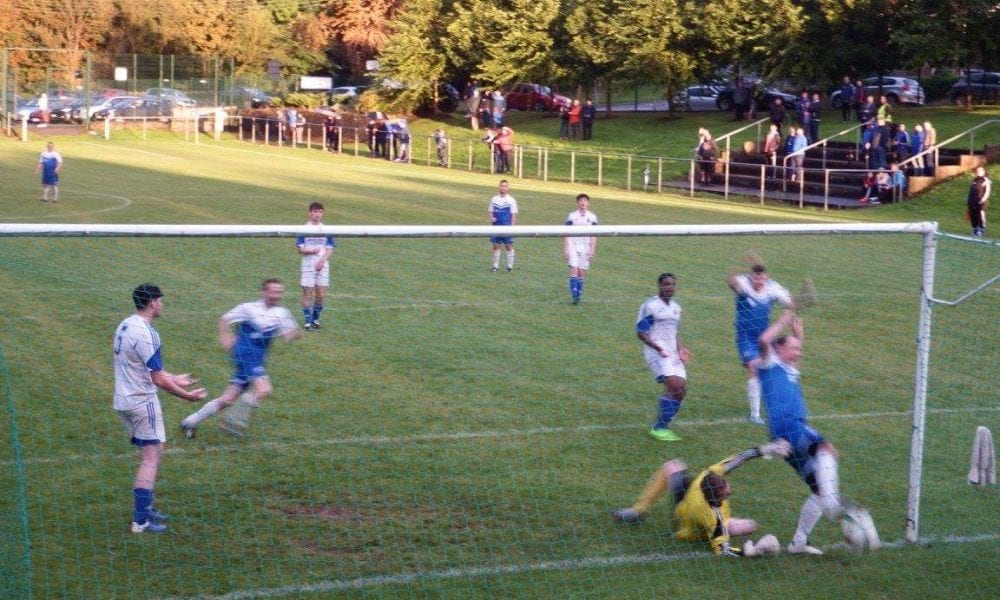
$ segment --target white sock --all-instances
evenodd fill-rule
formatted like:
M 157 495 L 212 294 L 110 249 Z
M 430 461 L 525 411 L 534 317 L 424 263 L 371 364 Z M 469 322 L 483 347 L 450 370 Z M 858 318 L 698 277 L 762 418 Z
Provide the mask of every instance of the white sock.
M 842 511 L 839 490 L 838 464 L 834 456 L 830 452 L 820 451 L 815 455 L 815 477 L 820 493 L 819 499 L 824 516 L 832 520 L 837 519 Z
M 512 248 L 507 254 L 507 265 L 508 269 L 512 269 L 514 265 L 515 257 L 515 252 Z
M 500 250 L 498 249 L 493 251 L 493 261 L 492 265 L 495 269 L 499 267 L 500 254 Z
M 249 392 L 241 395 L 231 408 L 228 415 L 228 421 L 243 427 L 248 425 L 252 411 L 259 406 L 259 402 L 255 395 Z
M 53 201 L 58 201 L 59 199 L 59 189 L 57 188 L 53 188 Z
M 182 424 L 188 427 L 194 427 L 207 418 L 216 414 L 225 407 L 218 399 L 213 399 L 202 406 L 199 410 L 185 418 L 182 422 Z
M 760 416 L 761 399 L 760 394 L 761 390 L 759 380 L 755 377 L 754 377 L 747 380 L 747 396 L 750 412 L 750 416 L 753 418 L 759 418 Z
M 819 499 L 815 494 L 811 494 L 803 505 L 801 510 L 797 528 L 792 540 L 792 545 L 801 546 L 807 544 L 809 535 L 823 513 Z
M 42 194 L 42 198 L 47 201 L 49 197 L 49 188 L 47 187 L 43 187 Z

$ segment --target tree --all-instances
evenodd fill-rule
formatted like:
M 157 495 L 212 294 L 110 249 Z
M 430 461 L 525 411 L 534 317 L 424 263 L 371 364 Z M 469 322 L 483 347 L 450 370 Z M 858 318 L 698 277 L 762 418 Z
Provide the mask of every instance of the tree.
M 68 52 L 51 54 L 35 59 L 48 67 L 52 65 L 58 67 L 55 76 L 63 84 L 74 84 L 75 74 L 81 70 L 85 51 L 97 49 L 109 29 L 114 13 L 113 0 L 53 0 L 47 10 L 39 11 L 33 3 L 21 0 L 20 5 L 21 21 L 24 27 L 26 41 L 37 47 L 61 49 Z
M 338 2 L 331 1 L 324 4 L 324 23 L 331 35 L 335 36 L 345 47 L 345 55 L 355 73 L 364 72 L 365 61 L 376 58 L 389 36 L 391 25 L 403 4 L 403 0 L 342 0 Z
M 380 62 L 379 73 L 381 77 L 401 82 L 403 89 L 393 93 L 393 107 L 408 112 L 428 103 L 436 110 L 438 106 L 438 84 L 445 74 L 447 63 L 447 57 L 442 48 L 446 34 L 441 13 L 443 0 L 408 0 L 399 15 L 379 57 Z
M 560 31 L 556 33 L 555 59 L 563 73 L 582 78 L 582 82 L 588 96 L 592 94 L 594 83 L 601 80 L 607 81 L 622 63 L 628 51 L 628 47 L 620 45 L 617 38 L 610 33 L 611 19 L 615 7 L 613 0 L 580 0 L 572 8 L 565 20 Z M 610 112 L 610 85 L 605 85 L 608 108 Z

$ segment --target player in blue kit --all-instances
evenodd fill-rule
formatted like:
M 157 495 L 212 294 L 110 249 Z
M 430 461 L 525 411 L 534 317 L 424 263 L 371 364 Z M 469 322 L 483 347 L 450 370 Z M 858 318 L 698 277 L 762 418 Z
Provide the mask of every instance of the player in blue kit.
M 749 407 L 749 419 L 752 423 L 764 425 L 760 412 L 760 386 L 756 373 L 756 366 L 759 360 L 759 337 L 770 324 L 771 310 L 775 304 L 785 307 L 793 306 L 789 291 L 770 278 L 765 267 L 756 255 L 749 256 L 752 265 L 749 274 L 731 273 L 727 281 L 735 296 L 735 342 L 741 361 L 747 370 L 747 396 Z
M 675 275 L 663 272 L 658 279 L 659 293 L 642 304 L 635 325 L 637 337 L 644 343 L 644 358 L 657 382 L 663 385 L 665 393 L 659 398 L 657 418 L 649 434 L 655 439 L 669 442 L 678 441 L 682 438 L 668 427 L 678 412 L 686 392 L 686 364 L 693 356 L 681 342 L 679 332 L 681 316 L 681 306 L 672 300 L 676 287 Z
M 499 193 L 492 198 L 488 210 L 491 224 L 498 226 L 511 226 L 516 225 L 518 210 L 517 201 L 509 193 L 509 181 L 501 180 L 499 184 Z M 494 236 L 490 238 L 492 243 L 492 273 L 499 270 L 500 248 L 502 244 L 506 251 L 507 272 L 513 271 L 515 261 L 514 240 L 509 236 Z
M 808 536 L 822 515 L 832 520 L 839 518 L 843 510 L 839 490 L 837 452 L 833 445 L 808 424 L 808 412 L 802 390 L 798 365 L 801 357 L 804 332 L 802 322 L 792 310 L 786 310 L 776 322 L 765 330 L 759 339 L 760 359 L 757 369 L 763 400 L 767 409 L 769 430 L 772 440 L 784 439 L 791 445 L 792 453 L 786 459 L 810 489 L 810 495 L 802 507 L 797 528 L 787 551 L 792 554 L 821 555 L 822 551 L 808 544 Z M 786 328 L 791 328 L 791 335 L 782 334 Z
M 219 340 L 224 349 L 230 352 L 234 367 L 234 374 L 222 395 L 208 402 L 181 422 L 181 430 L 188 439 L 195 437 L 195 429 L 200 422 L 236 403 L 235 407 L 225 412 L 219 426 L 236 436 L 243 435 L 248 424 L 251 412 L 273 391 L 265 366 L 268 350 L 272 341 L 279 337 L 289 342 L 299 335 L 299 330 L 289 311 L 281 305 L 284 287 L 280 279 L 270 278 L 262 282 L 262 299 L 241 304 L 224 314 L 219 321 Z
M 312 202 L 309 207 L 309 220 L 305 226 L 318 230 L 314 235 L 298 236 L 296 240 L 297 249 L 301 256 L 301 269 L 300 284 L 302 288 L 302 308 L 305 330 L 319 330 L 325 295 L 329 285 L 330 272 L 329 259 L 336 245 L 335 239 L 331 236 L 325 236 L 319 233 L 318 229 L 323 226 L 322 221 L 325 209 L 320 202 Z
M 52 191 L 52 202 L 58 202 L 59 198 L 59 174 L 62 168 L 63 160 L 59 152 L 55 151 L 55 146 L 53 142 L 48 142 L 45 150 L 40 155 L 39 161 L 36 167 L 36 172 L 41 174 L 42 195 L 41 202 L 48 202 L 50 189 Z

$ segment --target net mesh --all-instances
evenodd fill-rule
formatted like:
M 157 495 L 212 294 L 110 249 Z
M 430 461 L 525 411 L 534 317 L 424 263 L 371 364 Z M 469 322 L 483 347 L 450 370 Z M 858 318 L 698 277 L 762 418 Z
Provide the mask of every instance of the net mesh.
M 111 340 L 116 324 L 132 312 L 130 290 L 143 280 L 159 284 L 166 294 L 164 313 L 157 321 L 167 371 L 196 373 L 214 397 L 225 387 L 233 369 L 218 343 L 216 321 L 230 307 L 257 298 L 263 277 L 281 276 L 287 287 L 284 302 L 299 322 L 298 256 L 290 239 L 0 238 L 0 285 L 5 289 L 0 321 L 5 418 L 1 419 L 0 565 L 3 597 L 316 597 L 377 595 L 391 597 L 595 597 L 698 593 L 707 583 L 725 595 L 823 590 L 838 576 L 838 596 L 892 587 L 894 595 L 981 594 L 1000 536 L 996 489 L 965 484 L 974 427 L 997 423 L 997 354 L 986 341 L 997 339 L 996 285 L 955 307 L 935 309 L 920 534 L 938 543 L 926 548 L 903 544 L 921 259 L 919 235 L 602 239 L 579 306 L 571 305 L 560 238 L 518 238 L 516 270 L 492 274 L 487 240 L 340 239 L 321 329 L 272 349 L 267 366 L 275 389 L 254 414 L 246 438 L 234 438 L 207 420 L 194 441 L 181 438 L 177 423 L 198 406 L 160 393 L 169 439 L 157 483 L 157 507 L 170 516 L 167 535 L 130 534 L 131 482 L 139 458 L 111 407 Z M 808 329 L 801 375 L 814 426 L 838 446 L 842 491 L 870 509 L 888 549 L 866 557 L 848 552 L 836 525 L 821 521 L 810 540 L 837 560 L 814 563 L 799 557 L 727 562 L 712 558 L 707 545 L 677 541 L 671 533 L 669 499 L 654 507 L 645 523 L 631 528 L 612 522 L 609 511 L 632 504 L 655 468 L 675 457 L 697 470 L 767 439 L 766 429 L 746 422 L 745 377 L 733 344 L 733 299 L 724 275 L 749 248 L 764 258 L 772 277 L 794 291 L 807 276 L 816 286 L 818 303 L 803 314 Z M 695 355 L 688 367 L 688 394 L 673 425 L 685 441 L 667 446 L 646 435 L 661 388 L 645 367 L 633 327 L 638 306 L 656 293 L 656 277 L 665 269 L 677 274 L 683 341 Z M 752 461 L 731 474 L 733 515 L 750 517 L 787 545 L 808 490 L 782 461 Z M 959 295 L 1000 270 L 996 247 L 943 239 L 938 252 L 936 296 Z

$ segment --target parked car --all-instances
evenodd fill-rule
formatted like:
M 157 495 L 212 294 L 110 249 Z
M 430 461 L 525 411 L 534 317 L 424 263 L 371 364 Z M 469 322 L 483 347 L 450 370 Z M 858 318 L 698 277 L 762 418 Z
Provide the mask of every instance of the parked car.
M 756 109 L 759 111 L 767 111 L 775 98 L 781 98 L 784 105 L 790 110 L 797 110 L 798 102 L 798 98 L 794 95 L 782 92 L 774 88 L 764 86 L 756 101 Z M 716 100 L 716 106 L 720 111 L 728 112 L 733 110 L 733 95 L 735 87 L 730 85 L 719 91 Z M 750 86 L 748 84 L 747 88 L 749 93 Z
M 172 102 L 162 97 L 154 96 L 141 96 L 120 104 L 108 118 L 116 119 L 130 117 L 147 117 L 168 118 L 172 116 L 173 108 Z
M 184 107 L 194 107 L 198 104 L 195 100 L 183 92 L 172 88 L 149 88 L 143 94 L 143 96 L 150 97 L 157 97 L 168 101 L 174 105 Z
M 260 108 L 270 107 L 274 100 L 271 96 L 256 88 L 244 86 L 238 86 L 232 90 L 231 100 L 235 106 L 239 107 Z
M 461 95 L 457 88 L 450 83 L 444 82 L 439 85 L 438 98 L 438 109 L 447 112 L 451 112 L 458 108 L 461 101 Z
M 568 97 L 553 93 L 548 86 L 532 83 L 517 83 L 504 93 L 507 109 L 527 111 L 552 111 L 557 110 L 562 106 L 569 107 L 572 103 Z
M 993 72 L 974 71 L 962 76 L 952 87 L 949 96 L 953 104 L 960 105 L 966 103 L 966 97 L 971 95 L 973 103 L 995 103 L 1000 102 L 1000 73 Z
M 332 89 L 330 92 L 331 101 L 342 104 L 349 104 L 355 100 L 360 93 L 359 86 L 340 86 Z
M 110 106 L 113 100 L 123 97 L 130 97 L 124 91 L 108 89 L 102 92 L 92 94 L 87 111 L 87 116 L 91 119 L 95 119 L 94 115 Z M 84 122 L 84 107 L 82 101 L 74 106 L 71 112 L 71 117 L 73 121 L 80 123 Z
M 925 104 L 925 94 L 921 85 L 915 80 L 899 76 L 883 76 L 881 94 L 879 90 L 879 77 L 864 78 L 863 83 L 865 95 L 873 95 L 877 101 L 879 95 L 884 95 L 893 104 L 904 104 L 921 105 Z M 832 106 L 838 110 L 841 106 L 840 91 L 836 90 L 830 95 Z
M 132 105 L 137 98 L 133 96 L 120 96 L 108 99 L 106 103 L 102 104 L 101 107 L 94 111 L 91 117 L 92 120 L 104 120 L 115 115 L 125 107 Z
M 688 86 L 683 92 L 681 92 L 675 100 L 675 104 L 682 106 L 688 111 L 714 111 L 718 110 L 717 99 L 721 87 L 709 85 Z

